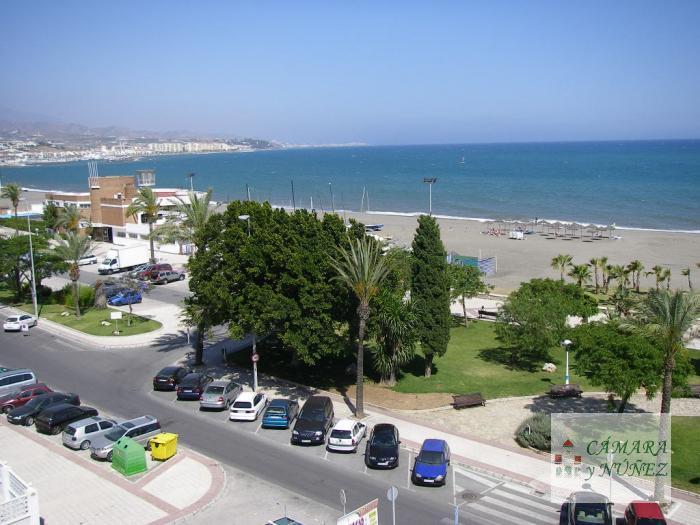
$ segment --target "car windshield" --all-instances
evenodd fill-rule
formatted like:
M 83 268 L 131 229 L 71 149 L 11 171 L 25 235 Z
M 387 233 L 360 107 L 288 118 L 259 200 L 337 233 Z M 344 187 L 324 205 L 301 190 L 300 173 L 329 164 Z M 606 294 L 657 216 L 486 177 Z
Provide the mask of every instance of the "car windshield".
M 211 386 L 207 388 L 206 393 L 209 394 L 223 394 L 224 390 L 224 386 Z
M 574 511 L 575 525 L 587 525 L 608 523 L 609 520 L 607 506 L 601 503 L 576 503 Z
M 274 415 L 286 415 L 286 410 L 282 407 L 269 407 L 267 410 L 267 414 Z
M 105 258 L 103 261 L 103 264 L 106 265 L 110 265 L 112 264 L 114 260 L 109 258 Z
M 379 446 L 391 446 L 395 445 L 394 432 L 380 432 L 375 434 L 372 440 L 372 445 Z
M 64 432 L 68 435 L 72 436 L 75 435 L 76 431 L 75 427 L 69 426 L 65 428 Z
M 18 321 L 18 317 L 14 316 L 7 318 L 7 322 L 16 322 Z
M 419 455 L 418 461 L 422 463 L 435 465 L 444 464 L 444 457 L 442 452 L 434 451 L 430 451 L 422 450 Z
M 111 430 L 104 435 L 104 437 L 111 441 L 116 441 L 122 437 L 127 430 L 121 426 L 116 426 Z
M 348 439 L 352 438 L 351 431 L 347 430 L 343 430 L 334 429 L 331 433 L 332 438 Z
M 249 401 L 235 401 L 233 405 L 234 408 L 244 409 L 247 408 L 251 408 L 253 404 Z
M 26 407 L 31 408 L 37 408 L 41 406 L 46 402 L 48 402 L 49 401 L 45 398 L 41 396 L 34 398 L 29 401 L 25 404 Z
M 322 410 L 304 410 L 299 418 L 301 420 L 319 422 L 323 422 L 325 419 L 325 412 Z

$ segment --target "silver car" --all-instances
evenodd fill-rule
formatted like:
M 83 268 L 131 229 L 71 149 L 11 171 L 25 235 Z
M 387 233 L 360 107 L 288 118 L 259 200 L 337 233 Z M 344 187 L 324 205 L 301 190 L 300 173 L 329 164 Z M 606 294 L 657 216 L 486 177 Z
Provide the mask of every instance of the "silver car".
M 160 424 L 156 418 L 150 415 L 146 415 L 137 418 L 122 422 L 114 427 L 103 435 L 93 440 L 90 448 L 92 457 L 100 459 L 112 460 L 114 444 L 123 436 L 129 437 L 147 448 L 149 444 L 150 439 L 161 432 L 161 428 Z
M 233 402 L 242 391 L 242 386 L 230 380 L 217 380 L 210 383 L 200 398 L 200 408 L 205 408 L 228 409 Z
M 95 416 L 72 423 L 65 428 L 62 435 L 63 444 L 68 447 L 77 450 L 86 450 L 91 447 L 91 442 L 97 438 L 101 437 L 118 424 L 115 420 L 103 418 L 99 416 Z

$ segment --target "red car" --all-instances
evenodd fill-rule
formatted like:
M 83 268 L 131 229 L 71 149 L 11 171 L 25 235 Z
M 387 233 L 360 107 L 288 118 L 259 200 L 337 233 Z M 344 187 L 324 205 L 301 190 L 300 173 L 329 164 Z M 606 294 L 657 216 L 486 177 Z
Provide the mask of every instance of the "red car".
M 640 501 L 634 501 L 630 503 L 625 511 L 624 518 L 624 523 L 627 525 L 666 525 L 666 521 L 658 503 L 654 502 Z
M 22 406 L 32 399 L 38 396 L 43 395 L 52 391 L 49 387 L 42 383 L 38 383 L 33 385 L 27 386 L 22 389 L 4 396 L 0 398 L 0 408 L 4 414 L 8 413 L 15 408 Z

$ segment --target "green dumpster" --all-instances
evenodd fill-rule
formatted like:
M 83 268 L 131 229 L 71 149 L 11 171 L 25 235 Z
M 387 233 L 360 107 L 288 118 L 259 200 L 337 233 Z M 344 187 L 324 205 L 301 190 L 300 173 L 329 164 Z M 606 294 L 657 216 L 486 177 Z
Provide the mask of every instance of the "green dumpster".
M 122 437 L 115 444 L 113 450 L 112 467 L 125 476 L 129 476 L 147 471 L 145 450 L 140 444 L 128 437 Z
M 164 461 L 172 457 L 176 454 L 177 448 L 178 434 L 170 433 L 161 433 L 151 438 L 150 443 L 152 458 L 154 460 L 159 460 Z

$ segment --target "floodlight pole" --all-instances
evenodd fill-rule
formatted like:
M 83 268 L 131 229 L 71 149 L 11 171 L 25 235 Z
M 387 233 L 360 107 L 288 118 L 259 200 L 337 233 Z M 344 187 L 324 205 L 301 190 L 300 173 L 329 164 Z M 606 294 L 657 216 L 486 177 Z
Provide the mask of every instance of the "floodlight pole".
M 429 215 L 432 216 L 432 185 L 437 181 L 437 177 L 424 177 L 423 182 L 429 185 Z
M 195 173 L 191 172 L 188 175 L 188 176 L 190 180 L 190 191 L 193 192 L 194 192 L 193 183 L 193 178 L 195 175 Z
M 569 360 L 569 354 L 570 346 L 574 343 L 568 339 L 561 341 L 560 345 L 565 349 L 566 353 L 566 362 L 565 381 L 565 385 L 570 385 Z
M 37 299 L 36 284 L 35 279 L 36 279 L 33 253 L 32 234 L 29 215 L 27 215 L 27 219 L 29 240 L 31 267 L 32 294 L 35 317 L 38 324 L 38 310 Z

